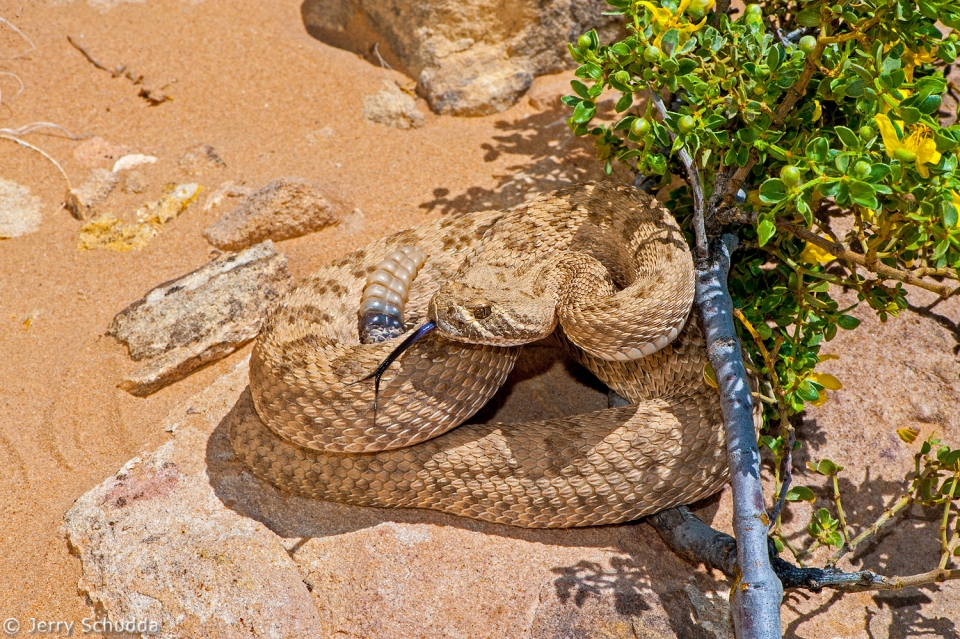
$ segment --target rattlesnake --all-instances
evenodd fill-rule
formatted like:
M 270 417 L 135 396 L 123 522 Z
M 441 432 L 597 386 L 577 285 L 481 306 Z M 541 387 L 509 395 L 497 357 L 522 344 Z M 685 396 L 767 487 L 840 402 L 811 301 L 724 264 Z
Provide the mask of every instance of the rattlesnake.
M 562 188 L 509 210 L 479 212 L 433 221 L 379 240 L 332 263 L 292 290 L 266 319 L 251 356 L 250 382 L 228 418 L 234 452 L 257 476 L 293 493 L 365 506 L 430 508 L 484 520 L 525 527 L 569 527 L 622 522 L 714 494 L 728 478 L 718 393 L 702 381 L 706 358 L 702 335 L 692 315 L 693 269 L 690 252 L 674 219 L 655 199 L 632 188 L 601 183 Z M 480 408 L 504 382 L 519 353 L 519 344 L 542 338 L 552 332 L 572 357 L 634 405 L 541 422 L 457 426 Z M 405 317 L 408 330 L 431 318 L 441 326 L 403 354 L 383 375 L 374 411 L 374 382 L 366 379 L 403 338 L 376 344 L 359 344 L 357 314 L 366 278 L 387 255 L 399 246 L 416 246 L 429 257 L 410 288 Z M 590 275 L 585 279 L 569 279 L 570 273 Z

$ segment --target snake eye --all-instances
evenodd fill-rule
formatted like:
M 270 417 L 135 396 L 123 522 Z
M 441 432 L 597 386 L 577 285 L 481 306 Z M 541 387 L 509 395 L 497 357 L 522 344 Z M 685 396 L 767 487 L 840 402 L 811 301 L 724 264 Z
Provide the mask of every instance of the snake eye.
M 476 320 L 482 320 L 490 316 L 492 312 L 490 305 L 478 305 L 476 306 L 470 306 L 465 308 L 473 315 Z

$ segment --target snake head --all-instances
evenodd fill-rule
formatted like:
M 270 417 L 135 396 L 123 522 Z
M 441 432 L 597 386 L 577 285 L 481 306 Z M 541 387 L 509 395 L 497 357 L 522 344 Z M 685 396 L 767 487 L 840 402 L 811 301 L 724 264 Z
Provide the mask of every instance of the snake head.
M 461 279 L 445 283 L 432 298 L 428 310 L 428 318 L 435 323 L 444 336 L 454 341 L 501 346 L 515 346 L 542 339 L 551 333 L 556 325 L 556 313 L 554 305 L 543 299 L 539 299 L 518 287 L 511 286 L 509 281 L 497 277 L 497 269 L 493 267 L 480 267 L 479 272 L 474 268 Z

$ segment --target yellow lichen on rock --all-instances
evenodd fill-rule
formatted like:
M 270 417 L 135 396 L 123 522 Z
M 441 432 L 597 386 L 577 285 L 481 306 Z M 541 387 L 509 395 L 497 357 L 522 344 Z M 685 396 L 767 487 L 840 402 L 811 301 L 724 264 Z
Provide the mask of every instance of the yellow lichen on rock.
M 102 215 L 79 228 L 78 248 L 82 250 L 102 249 L 120 251 L 139 250 L 148 244 L 151 238 L 158 234 L 164 225 L 178 217 L 197 199 L 202 190 L 201 185 L 194 183 L 175 185 L 158 201 L 149 203 L 137 211 L 137 223 L 127 223 L 110 215 Z

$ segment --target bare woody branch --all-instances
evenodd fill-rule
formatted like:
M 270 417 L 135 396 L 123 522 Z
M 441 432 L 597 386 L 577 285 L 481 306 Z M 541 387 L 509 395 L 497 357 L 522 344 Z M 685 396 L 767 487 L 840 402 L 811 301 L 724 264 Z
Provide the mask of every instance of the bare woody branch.
M 904 271 L 887 265 L 876 259 L 871 260 L 864 255 L 855 252 L 849 249 L 841 243 L 830 240 L 814 233 L 805 228 L 777 218 L 774 222 L 777 228 L 790 233 L 797 237 L 814 245 L 845 261 L 861 266 L 885 279 L 891 279 L 915 286 L 933 292 L 942 297 L 948 297 L 957 293 L 960 289 L 951 285 L 932 282 L 921 278 L 908 271 Z

